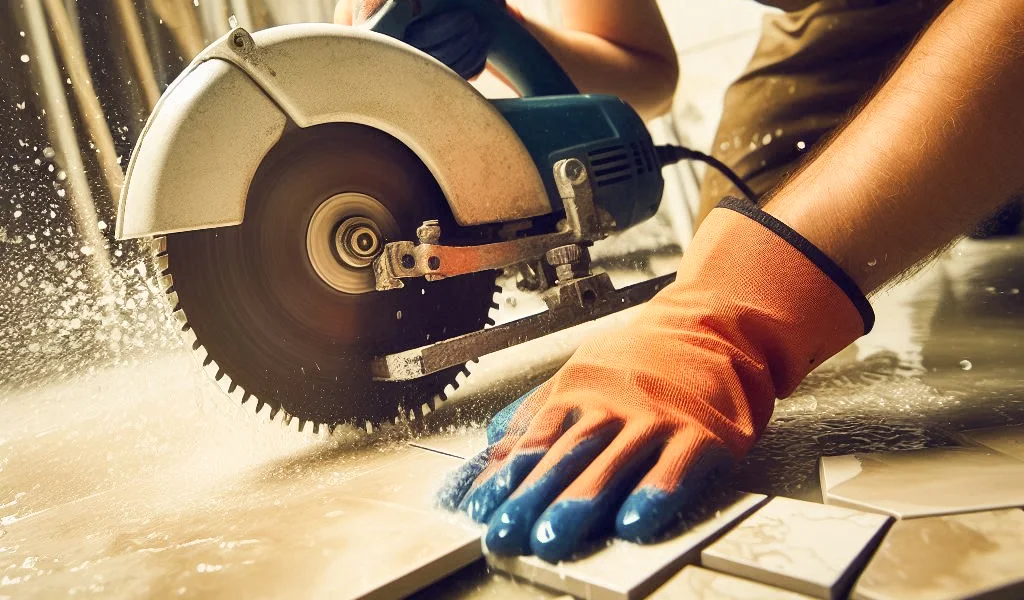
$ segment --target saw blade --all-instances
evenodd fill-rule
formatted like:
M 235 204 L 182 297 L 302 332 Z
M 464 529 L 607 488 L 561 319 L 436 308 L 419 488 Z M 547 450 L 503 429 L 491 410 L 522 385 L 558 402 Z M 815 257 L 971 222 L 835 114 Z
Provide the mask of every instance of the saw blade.
M 376 292 L 359 280 L 361 271 L 335 256 L 348 271 L 338 278 L 323 266 L 324 258 L 313 249 L 323 236 L 340 239 L 339 225 L 323 227 L 323 219 L 350 219 L 384 238 L 378 243 L 415 238 L 415 230 L 424 220 L 439 219 L 443 231 L 457 230 L 442 192 L 423 163 L 404 144 L 380 130 L 361 125 L 333 123 L 289 131 L 263 160 L 250 186 L 243 223 L 235 226 L 169 234 L 160 248 L 160 266 L 182 328 L 194 337 L 193 347 L 222 385 L 246 402 L 254 399 L 258 411 L 269 405 L 272 416 L 282 409 L 302 425 L 381 424 L 430 402 L 466 368 L 458 367 L 403 384 L 372 381 L 370 364 L 374 356 L 412 348 L 483 328 L 493 307 L 496 273 L 481 273 L 433 282 L 410 280 L 403 289 Z

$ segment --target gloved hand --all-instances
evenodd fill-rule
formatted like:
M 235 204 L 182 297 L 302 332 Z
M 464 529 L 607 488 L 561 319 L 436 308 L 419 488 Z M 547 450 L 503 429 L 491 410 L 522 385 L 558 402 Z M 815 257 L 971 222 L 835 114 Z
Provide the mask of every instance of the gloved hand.
M 654 540 L 699 498 L 709 482 L 746 454 L 768 423 L 776 397 L 787 397 L 810 370 L 870 329 L 874 319 L 870 306 L 853 281 L 825 255 L 785 225 L 745 201 L 727 198 L 703 223 L 681 262 L 676 281 L 654 297 L 623 330 L 586 341 L 554 377 L 498 414 L 488 428 L 490 448 L 453 474 L 442 491 L 441 505 L 466 511 L 476 521 L 489 524 L 484 543 L 493 554 L 533 554 L 552 562 L 568 558 L 594 537 L 613 531 L 621 539 L 642 542 Z
M 460 8 L 443 12 L 413 22 L 407 30 L 403 41 L 431 55 L 466 79 L 479 75 L 485 67 L 489 48 L 494 38 L 492 29 L 475 16 L 472 11 Z M 346 24 L 360 24 L 370 19 L 387 0 L 341 0 L 336 7 L 336 21 Z M 486 0 L 496 2 L 505 8 L 505 0 Z M 518 16 L 517 12 L 510 10 L 511 14 Z

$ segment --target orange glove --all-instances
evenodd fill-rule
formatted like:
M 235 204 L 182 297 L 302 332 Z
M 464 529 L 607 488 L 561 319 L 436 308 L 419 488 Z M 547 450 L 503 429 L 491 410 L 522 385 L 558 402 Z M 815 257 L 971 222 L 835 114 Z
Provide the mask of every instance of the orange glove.
M 442 505 L 467 511 L 474 519 L 490 524 L 484 541 L 490 551 L 501 554 L 533 553 L 548 561 L 564 560 L 595 536 L 612 531 L 625 540 L 651 541 L 666 530 L 700 495 L 712 478 L 719 476 L 747 453 L 769 421 L 776 397 L 786 397 L 813 368 L 870 329 L 874 312 L 851 278 L 819 250 L 781 222 L 746 201 L 727 198 L 703 222 L 681 264 L 674 282 L 643 307 L 627 328 L 586 341 L 554 377 L 498 414 L 488 428 L 490 447 L 453 476 L 442 493 Z

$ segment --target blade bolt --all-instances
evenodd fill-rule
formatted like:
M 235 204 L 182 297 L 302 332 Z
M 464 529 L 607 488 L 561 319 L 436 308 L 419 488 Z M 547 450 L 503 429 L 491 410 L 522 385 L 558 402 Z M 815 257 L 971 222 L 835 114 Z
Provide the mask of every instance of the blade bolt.
M 438 244 L 441 234 L 441 229 L 438 220 L 428 220 L 423 222 L 421 226 L 418 227 L 416 233 L 419 243 L 424 244 Z
M 575 158 L 568 158 L 565 162 L 562 168 L 566 177 L 572 185 L 581 185 L 587 178 L 587 172 L 583 163 L 579 160 Z

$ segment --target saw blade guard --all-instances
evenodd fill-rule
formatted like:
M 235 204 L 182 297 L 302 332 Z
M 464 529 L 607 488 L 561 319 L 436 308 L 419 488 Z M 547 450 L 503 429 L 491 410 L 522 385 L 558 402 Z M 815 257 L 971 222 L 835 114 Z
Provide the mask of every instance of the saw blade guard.
M 459 225 L 474 225 L 527 218 L 550 213 L 553 208 L 529 151 L 497 109 L 459 76 L 428 55 L 382 34 L 330 24 L 299 24 L 271 28 L 252 35 L 238 27 L 204 50 L 164 93 L 144 129 L 130 161 L 120 201 L 116 233 L 122 239 L 233 225 L 242 222 L 248 188 L 263 158 L 288 129 L 342 121 L 378 128 L 401 141 L 421 159 L 439 184 Z

